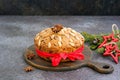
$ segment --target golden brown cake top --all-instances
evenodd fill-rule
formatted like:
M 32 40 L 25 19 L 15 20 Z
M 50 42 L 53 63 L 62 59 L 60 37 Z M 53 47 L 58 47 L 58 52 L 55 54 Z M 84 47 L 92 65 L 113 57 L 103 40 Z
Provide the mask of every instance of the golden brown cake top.
M 37 34 L 36 35 L 34 39 L 34 41 L 36 48 L 41 49 L 39 50 L 47 52 L 51 53 L 55 53 L 66 52 L 71 52 L 75 50 L 83 45 L 84 45 L 84 41 L 85 41 L 84 37 L 78 32 L 70 28 L 63 27 L 63 26 L 58 24 L 58 25 L 53 26 L 55 27 L 44 29 L 46 30 L 43 30 Z

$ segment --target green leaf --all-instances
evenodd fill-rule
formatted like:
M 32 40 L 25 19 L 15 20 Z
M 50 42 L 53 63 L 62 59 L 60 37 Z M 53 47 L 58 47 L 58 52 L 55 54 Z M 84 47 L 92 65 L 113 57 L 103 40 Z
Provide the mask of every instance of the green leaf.
M 105 49 L 106 48 L 101 47 L 103 48 L 97 48 L 96 52 L 99 53 L 104 53 Z
M 98 46 L 96 45 L 90 45 L 90 49 L 92 50 L 96 50 Z

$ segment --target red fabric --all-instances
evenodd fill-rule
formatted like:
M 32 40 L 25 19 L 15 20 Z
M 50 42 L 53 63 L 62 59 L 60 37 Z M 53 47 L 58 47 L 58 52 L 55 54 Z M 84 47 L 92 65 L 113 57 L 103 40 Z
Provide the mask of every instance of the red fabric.
M 69 53 L 55 53 L 53 54 L 41 51 L 37 49 L 36 48 L 36 53 L 41 57 L 51 58 L 52 62 L 52 66 L 58 66 L 61 60 L 61 59 L 65 59 L 64 60 L 68 58 L 69 59 L 72 61 L 79 60 L 83 60 L 84 58 L 84 54 L 83 56 L 82 52 L 84 48 L 84 46 L 82 46 L 82 47 L 73 52 Z

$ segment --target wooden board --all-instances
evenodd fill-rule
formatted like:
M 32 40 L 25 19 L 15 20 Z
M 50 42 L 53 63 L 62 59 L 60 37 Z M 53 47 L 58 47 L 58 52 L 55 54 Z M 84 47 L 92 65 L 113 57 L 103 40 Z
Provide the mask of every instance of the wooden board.
M 27 63 L 39 69 L 49 71 L 64 71 L 73 70 L 83 67 L 89 67 L 94 70 L 100 73 L 112 73 L 114 70 L 113 66 L 109 64 L 96 62 L 92 61 L 92 53 L 90 49 L 86 46 L 85 47 L 83 53 L 85 55 L 85 59 L 80 61 L 81 60 L 79 60 L 72 62 L 60 63 L 60 65 L 56 67 L 53 67 L 51 64 L 51 62 L 49 62 L 43 59 L 38 56 L 36 54 L 34 46 L 33 45 L 28 48 L 27 49 L 25 53 L 24 52 L 24 57 Z M 35 57 L 35 58 L 31 60 L 27 59 L 26 55 L 30 53 L 34 53 L 36 55 Z

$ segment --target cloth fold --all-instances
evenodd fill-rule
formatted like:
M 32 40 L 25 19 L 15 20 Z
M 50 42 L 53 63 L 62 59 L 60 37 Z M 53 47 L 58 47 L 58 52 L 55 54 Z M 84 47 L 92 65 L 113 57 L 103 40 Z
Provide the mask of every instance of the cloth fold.
M 36 49 L 36 54 L 37 52 L 38 56 L 47 58 L 51 58 L 52 62 L 52 66 L 58 66 L 61 60 L 64 59 L 64 60 L 68 58 L 68 59 L 72 61 L 79 60 L 83 60 L 84 59 L 84 55 L 82 53 L 83 49 L 84 51 L 84 46 L 81 47 L 73 52 L 69 53 L 55 53 L 53 54 L 41 51 L 41 50 Z

